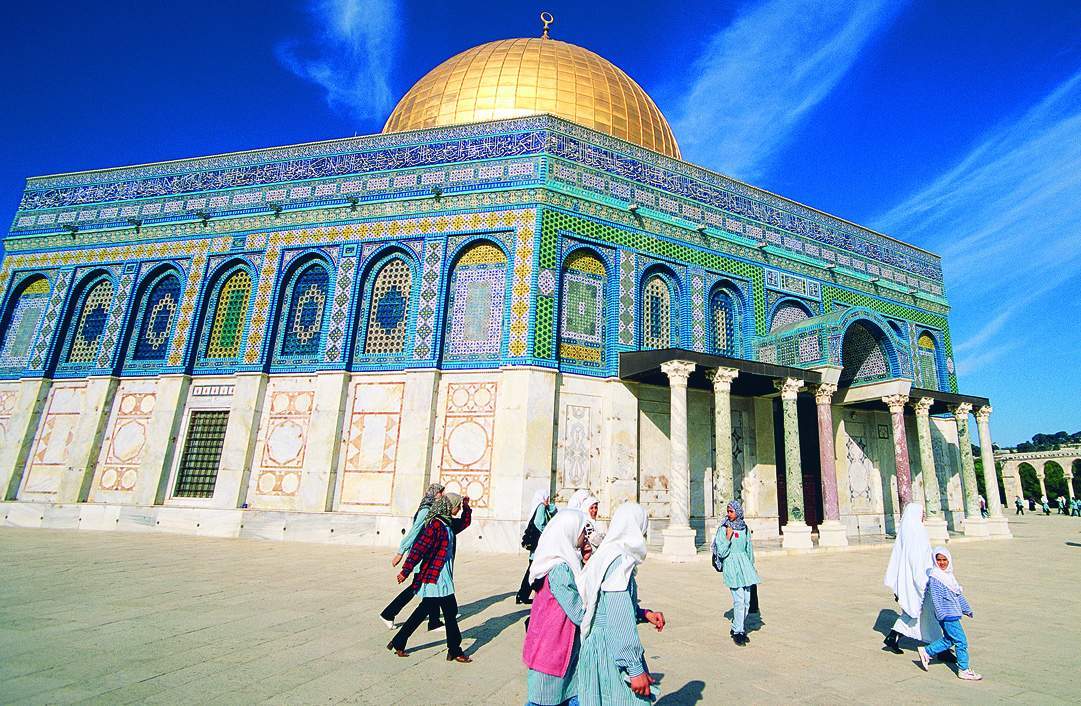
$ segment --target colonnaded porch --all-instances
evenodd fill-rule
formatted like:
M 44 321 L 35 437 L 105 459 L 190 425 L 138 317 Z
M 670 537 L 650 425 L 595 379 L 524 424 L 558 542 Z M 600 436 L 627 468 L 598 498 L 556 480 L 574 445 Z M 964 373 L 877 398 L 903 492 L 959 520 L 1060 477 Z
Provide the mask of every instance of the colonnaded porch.
M 1068 500 L 1073 500 L 1078 490 L 1075 490 L 1076 478 L 1081 481 L 1081 471 L 1075 474 L 1075 469 L 1081 462 L 1081 446 L 1068 446 L 1055 451 L 1027 452 L 1020 453 L 1004 451 L 995 451 L 993 460 L 1002 463 L 1002 473 L 1004 484 L 1004 502 L 1008 505 L 1016 497 L 1025 498 L 1021 480 L 1022 465 L 1028 465 L 1039 484 L 1041 495 L 1052 499 L 1047 490 L 1046 475 L 1048 464 L 1055 464 L 1061 469 L 1065 483 Z
M 676 349 L 620 353 L 620 378 L 627 382 L 669 388 L 669 522 L 662 532 L 664 553 L 675 560 L 695 554 L 698 537 L 709 538 L 731 497 L 743 499 L 752 528 L 769 532 L 769 520 L 775 517 L 784 549 L 812 549 L 815 534 L 821 547 L 847 546 L 849 534 L 892 533 L 902 507 L 911 500 L 924 502 L 931 539 L 946 542 L 950 528 L 971 537 L 1010 536 L 994 473 L 987 476 L 990 518 L 981 517 L 968 419 L 974 408 L 985 467 L 992 467 L 989 420 L 992 409 L 986 398 L 912 387 L 911 380 L 901 378 L 844 386 L 841 366 L 804 369 Z M 692 479 L 687 390 L 712 390 L 712 466 L 708 468 L 710 496 L 696 526 L 691 507 Z M 772 446 L 774 478 L 768 478 L 771 463 L 756 464 L 755 470 L 738 468 L 739 450 L 733 448 L 733 397 L 753 397 L 757 419 L 756 444 L 768 454 Z M 888 457 L 875 464 L 868 458 L 867 415 L 878 415 L 890 424 L 870 424 L 889 448 Z M 767 484 L 766 504 L 751 496 L 758 482 Z M 876 489 L 871 473 L 879 475 Z

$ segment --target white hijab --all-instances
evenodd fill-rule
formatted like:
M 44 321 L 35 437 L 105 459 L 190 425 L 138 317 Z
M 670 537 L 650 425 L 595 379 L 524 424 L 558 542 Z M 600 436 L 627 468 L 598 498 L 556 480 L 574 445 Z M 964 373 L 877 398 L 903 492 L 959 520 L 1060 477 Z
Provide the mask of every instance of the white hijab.
M 529 579 L 531 583 L 544 577 L 553 569 L 561 563 L 565 563 L 570 567 L 576 582 L 582 571 L 582 560 L 579 549 L 578 540 L 586 524 L 586 516 L 578 510 L 567 509 L 556 514 L 543 531 L 537 545 L 529 572 Z
M 527 515 L 526 520 L 529 521 L 534 517 L 536 510 L 539 505 L 547 505 L 550 497 L 550 491 L 547 489 L 539 489 L 535 491 L 532 502 L 527 511 Z
M 584 512 L 588 509 L 584 505 L 584 501 L 588 498 L 590 494 L 588 489 L 581 488 L 576 490 L 569 500 L 568 499 L 567 508 L 570 509 L 579 510 Z
M 954 575 L 954 566 L 951 554 L 947 548 L 943 546 L 938 546 L 933 551 L 934 556 L 941 554 L 945 556 L 949 563 L 945 570 L 940 569 L 935 562 L 929 571 L 928 575 L 935 578 L 955 594 L 960 594 L 964 591 Z
M 885 585 L 893 591 L 903 612 L 909 616 L 918 618 L 921 613 L 927 581 L 928 570 L 933 566 L 929 537 L 922 521 L 923 506 L 914 502 L 906 505 L 902 514 L 902 518 L 884 580 Z
M 617 509 L 612 517 L 608 532 L 600 546 L 593 554 L 578 580 L 578 590 L 586 610 L 581 625 L 581 635 L 583 639 L 588 635 L 601 591 L 616 592 L 626 590 L 632 573 L 645 558 L 647 552 L 645 534 L 648 528 L 648 517 L 643 507 L 633 502 L 626 502 Z M 623 560 L 612 574 L 605 580 L 605 575 L 613 562 L 621 556 Z

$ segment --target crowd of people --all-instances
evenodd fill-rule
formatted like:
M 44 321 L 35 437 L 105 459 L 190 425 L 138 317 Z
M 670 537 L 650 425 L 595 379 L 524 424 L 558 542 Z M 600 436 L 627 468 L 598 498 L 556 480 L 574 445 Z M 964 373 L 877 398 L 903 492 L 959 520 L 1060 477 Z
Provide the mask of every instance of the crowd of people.
M 547 490 L 538 491 L 530 505 L 521 545 L 530 552 L 526 571 L 516 595 L 516 603 L 530 605 L 522 651 L 529 706 L 632 705 L 657 699 L 659 688 L 648 666 L 636 626 L 649 623 L 659 632 L 666 626 L 664 613 L 640 606 L 635 573 L 647 554 L 648 516 L 642 505 L 628 501 L 616 507 L 605 532 L 597 521 L 599 501 L 585 489 L 577 491 L 562 510 L 554 505 Z M 901 613 L 883 643 L 886 650 L 903 655 L 902 637 L 921 643 L 915 651 L 924 670 L 934 661 L 956 661 L 958 677 L 969 681 L 983 678 L 970 668 L 967 637 L 960 620 L 974 614 L 955 576 L 952 554 L 943 546 L 932 548 L 923 521 L 923 505 L 914 502 L 905 506 L 884 582 L 893 592 Z M 380 614 L 386 626 L 398 630 L 386 648 L 399 657 L 408 657 L 407 642 L 425 619 L 430 631 L 446 631 L 447 660 L 467 664 L 473 659 L 462 650 L 454 583 L 456 538 L 471 522 L 470 498 L 447 492 L 437 482 L 428 488 L 391 563 L 400 567 L 396 581 L 407 585 Z M 751 536 L 739 500 L 732 500 L 711 544 L 712 563 L 732 595 L 731 639 L 739 648 L 749 645 L 746 620 L 756 611 L 758 576 Z M 400 627 L 394 619 L 415 596 L 421 601 Z
M 1081 498 L 1075 497 L 1067 498 L 1061 495 L 1054 502 L 1058 514 L 1076 517 L 1081 517 Z M 1050 502 L 1046 495 L 1042 495 L 1039 501 L 1040 508 L 1044 515 L 1050 515 L 1052 507 Z M 1015 496 L 1015 515 L 1024 515 L 1025 511 L 1024 507 L 1025 503 L 1020 496 Z M 1037 501 L 1031 497 L 1027 500 L 1030 511 L 1035 511 Z

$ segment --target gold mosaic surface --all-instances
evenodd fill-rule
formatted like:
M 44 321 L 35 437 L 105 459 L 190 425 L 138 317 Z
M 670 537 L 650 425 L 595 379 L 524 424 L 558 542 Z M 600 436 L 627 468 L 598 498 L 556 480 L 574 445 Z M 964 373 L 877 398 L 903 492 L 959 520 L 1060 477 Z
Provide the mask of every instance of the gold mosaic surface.
M 593 52 L 569 43 L 543 38 L 521 38 L 490 42 L 467 50 L 445 61 L 427 74 L 406 93 L 388 119 L 383 132 L 388 133 L 549 113 L 666 155 L 680 158 L 679 148 L 665 118 L 646 92 L 618 67 Z

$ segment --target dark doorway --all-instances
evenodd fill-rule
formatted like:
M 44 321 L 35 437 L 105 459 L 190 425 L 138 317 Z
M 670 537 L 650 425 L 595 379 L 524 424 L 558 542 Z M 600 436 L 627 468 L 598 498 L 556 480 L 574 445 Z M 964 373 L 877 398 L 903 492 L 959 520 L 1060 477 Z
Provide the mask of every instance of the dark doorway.
M 802 469 L 805 521 L 816 529 L 823 517 L 823 507 L 821 493 L 821 474 L 817 420 L 817 412 L 814 399 L 801 397 L 796 400 L 799 424 L 801 465 Z M 777 464 L 778 513 L 779 529 L 788 521 L 787 499 L 786 464 L 784 456 L 784 437 L 782 403 L 779 397 L 773 399 L 774 436 Z

